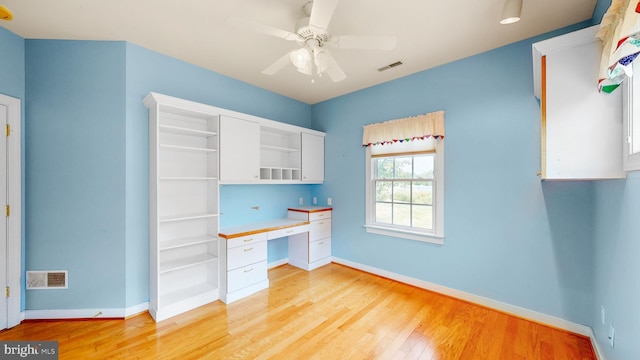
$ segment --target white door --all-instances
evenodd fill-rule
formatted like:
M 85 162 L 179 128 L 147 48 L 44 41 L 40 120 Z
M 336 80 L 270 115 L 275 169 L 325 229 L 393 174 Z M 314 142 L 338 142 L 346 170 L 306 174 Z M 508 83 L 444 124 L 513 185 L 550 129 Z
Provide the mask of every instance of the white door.
M 21 109 L 20 100 L 0 94 L 0 211 L 0 326 L 0 330 L 17 325 L 21 320 L 20 308 L 21 288 L 20 282 L 21 264 L 21 178 L 21 145 L 20 125 Z
M 0 284 L 2 291 L 0 295 L 0 330 L 8 327 L 8 298 L 6 297 L 5 290 L 8 285 L 7 278 L 8 257 L 7 250 L 8 246 L 7 237 L 8 237 L 7 226 L 8 219 L 3 213 L 0 219 L 0 259 L 4 260 L 0 266 Z M 4 207 L 7 202 L 7 138 L 3 133 L 0 137 L 0 205 Z M 8 107 L 0 102 L 0 125 L 4 131 L 6 127 L 8 116 Z

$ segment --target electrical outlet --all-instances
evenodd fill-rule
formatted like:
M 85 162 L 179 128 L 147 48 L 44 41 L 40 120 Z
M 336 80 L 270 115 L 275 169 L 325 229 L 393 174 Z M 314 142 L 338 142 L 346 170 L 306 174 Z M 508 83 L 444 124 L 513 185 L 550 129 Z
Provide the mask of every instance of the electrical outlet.
M 601 305 L 601 321 L 604 326 L 605 323 L 605 309 L 603 305 Z
M 327 200 L 327 205 L 330 206 L 332 205 L 332 199 L 329 197 Z
M 317 197 L 313 197 L 313 204 L 316 205 L 317 203 Z
M 613 348 L 614 346 L 615 330 L 611 323 L 610 325 L 609 332 L 608 340 L 609 339 L 610 346 Z
M 299 200 L 299 205 L 303 205 L 304 201 L 303 197 L 300 197 Z

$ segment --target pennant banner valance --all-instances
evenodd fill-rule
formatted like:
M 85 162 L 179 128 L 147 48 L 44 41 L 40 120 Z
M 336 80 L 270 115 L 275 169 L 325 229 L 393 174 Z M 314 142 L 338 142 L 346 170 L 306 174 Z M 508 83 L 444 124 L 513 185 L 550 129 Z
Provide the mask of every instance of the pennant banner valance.
M 626 78 L 632 76 L 632 63 L 640 53 L 640 2 L 637 0 L 612 0 L 611 4 L 604 16 L 601 22 L 599 31 L 597 35 L 603 42 L 603 50 L 598 81 L 598 88 L 600 92 L 610 93 L 616 89 Z
M 444 110 L 431 113 L 407 118 L 391 120 L 385 122 L 372 124 L 364 126 L 363 141 L 361 146 L 368 147 L 366 146 L 408 141 L 433 137 L 437 139 L 445 137 L 444 124 Z

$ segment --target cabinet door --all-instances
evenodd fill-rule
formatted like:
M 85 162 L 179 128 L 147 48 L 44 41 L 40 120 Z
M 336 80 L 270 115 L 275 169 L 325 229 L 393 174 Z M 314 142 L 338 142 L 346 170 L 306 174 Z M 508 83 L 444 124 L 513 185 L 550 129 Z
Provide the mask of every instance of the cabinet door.
M 239 183 L 256 182 L 259 180 L 260 142 L 260 127 L 258 123 L 250 121 L 225 116 L 221 116 L 220 121 L 220 177 L 221 181 Z
M 324 136 L 316 135 L 302 132 L 302 162 L 301 166 L 302 176 L 302 182 L 322 183 L 324 180 Z

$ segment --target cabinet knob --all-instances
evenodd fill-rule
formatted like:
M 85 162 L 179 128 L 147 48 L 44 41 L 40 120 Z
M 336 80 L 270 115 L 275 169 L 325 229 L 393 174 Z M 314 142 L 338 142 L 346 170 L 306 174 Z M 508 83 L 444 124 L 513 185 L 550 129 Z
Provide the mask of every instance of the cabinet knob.
M 542 176 L 542 172 L 540 171 L 539 170 L 536 174 L 536 176 Z

